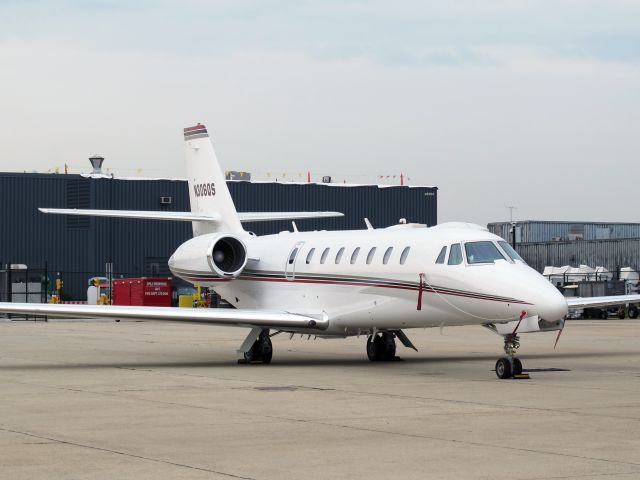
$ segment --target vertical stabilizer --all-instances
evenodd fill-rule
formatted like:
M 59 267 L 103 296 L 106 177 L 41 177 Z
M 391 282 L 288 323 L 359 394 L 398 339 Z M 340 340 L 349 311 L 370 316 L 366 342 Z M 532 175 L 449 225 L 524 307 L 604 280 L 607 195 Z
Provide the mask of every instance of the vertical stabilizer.
M 185 148 L 187 173 L 191 211 L 195 213 L 209 214 L 218 213 L 221 217 L 221 223 L 215 224 L 200 222 L 193 222 L 193 230 L 194 236 L 216 232 L 226 232 L 240 234 L 243 230 L 227 186 L 224 174 L 220 167 L 205 125 L 198 125 L 184 129 Z

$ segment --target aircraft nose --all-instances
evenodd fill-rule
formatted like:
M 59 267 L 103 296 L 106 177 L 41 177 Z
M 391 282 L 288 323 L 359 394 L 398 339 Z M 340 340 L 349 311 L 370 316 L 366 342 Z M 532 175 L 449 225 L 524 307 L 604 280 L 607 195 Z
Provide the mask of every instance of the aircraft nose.
M 549 321 L 561 320 L 568 314 L 568 306 L 565 298 L 555 287 L 545 280 L 546 284 L 541 295 L 539 295 L 535 305 L 536 305 L 537 314 L 543 319 Z

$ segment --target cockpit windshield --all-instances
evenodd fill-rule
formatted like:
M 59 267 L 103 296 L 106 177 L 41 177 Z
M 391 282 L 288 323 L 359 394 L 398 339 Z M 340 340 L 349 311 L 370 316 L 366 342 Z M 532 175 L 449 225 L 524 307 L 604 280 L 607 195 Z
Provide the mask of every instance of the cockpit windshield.
M 517 260 L 521 261 L 524 263 L 526 263 L 512 247 L 508 242 L 504 241 L 499 241 L 498 243 L 507 255 L 511 257 L 514 261 Z
M 479 241 L 477 242 L 471 242 L 465 243 L 465 250 L 468 264 L 490 263 L 494 263 L 495 260 L 507 260 L 492 241 Z

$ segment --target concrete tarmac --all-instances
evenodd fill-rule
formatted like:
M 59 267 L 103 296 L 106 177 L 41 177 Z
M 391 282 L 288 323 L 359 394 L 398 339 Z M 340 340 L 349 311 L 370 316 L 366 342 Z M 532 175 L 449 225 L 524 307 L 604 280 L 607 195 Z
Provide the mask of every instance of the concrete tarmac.
M 237 365 L 235 351 L 248 330 L 173 323 L 129 322 L 0 322 L 0 478 L 5 479 L 361 479 L 640 479 L 640 320 L 570 321 L 554 351 L 555 332 L 522 335 L 520 356 L 531 380 L 498 380 L 491 369 L 502 352 L 501 338 L 480 327 L 468 327 L 407 331 L 420 353 L 397 346 L 402 361 L 372 364 L 366 358 L 365 339 L 309 340 L 279 335 L 273 338 L 275 352 L 272 365 Z

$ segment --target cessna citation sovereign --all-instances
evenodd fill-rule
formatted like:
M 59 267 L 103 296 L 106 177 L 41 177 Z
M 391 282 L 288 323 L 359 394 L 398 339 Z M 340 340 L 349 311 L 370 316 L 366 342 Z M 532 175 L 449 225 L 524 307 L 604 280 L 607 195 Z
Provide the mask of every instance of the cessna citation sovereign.
M 376 230 L 366 221 L 367 229 L 358 231 L 285 232 L 258 237 L 244 230 L 241 222 L 342 216 L 335 212 L 277 212 L 237 213 L 204 124 L 184 129 L 191 212 L 151 212 L 95 210 L 41 209 L 45 213 L 152 219 L 192 222 L 194 237 L 178 247 L 169 260 L 169 266 L 174 275 L 194 284 L 210 287 L 236 308 L 192 310 L 148 307 L 0 303 L 0 311 L 13 313 L 192 322 L 244 327 L 251 329 L 238 351 L 249 362 L 270 363 L 272 356 L 271 336 L 282 333 L 328 338 L 367 335 L 366 352 L 371 361 L 387 361 L 395 359 L 397 338 L 405 347 L 416 349 L 404 331 L 413 328 L 470 325 L 482 325 L 503 337 L 506 355 L 497 361 L 495 370 L 499 378 L 509 378 L 522 372 L 522 363 L 515 355 L 521 333 L 544 331 L 562 331 L 568 309 L 617 304 L 640 301 L 640 295 L 567 299 L 547 280 L 527 265 L 507 242 L 480 226 L 464 223 L 446 223 L 430 228 L 418 224 L 404 223 Z

